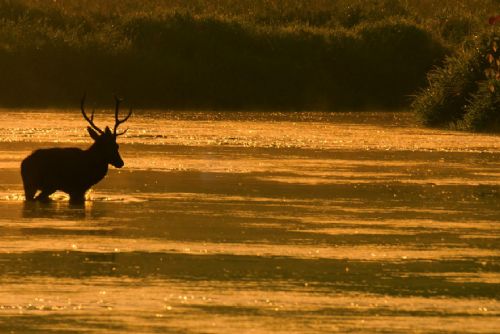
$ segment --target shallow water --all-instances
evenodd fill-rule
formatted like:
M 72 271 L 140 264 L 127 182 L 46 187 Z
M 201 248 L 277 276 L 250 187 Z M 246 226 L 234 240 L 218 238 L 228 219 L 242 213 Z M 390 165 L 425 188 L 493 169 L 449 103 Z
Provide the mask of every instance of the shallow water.
M 65 194 L 55 193 L 52 204 L 24 204 L 18 163 L 35 148 L 53 146 L 87 146 L 90 142 L 78 111 L 0 110 L 0 333 L 282 333 L 341 332 L 496 333 L 500 331 L 500 137 L 419 128 L 409 113 L 229 113 L 137 112 L 127 124 L 131 129 L 120 140 L 125 166 L 122 170 L 113 169 L 89 194 L 85 207 L 70 207 Z M 96 123 L 102 125 L 112 120 L 110 115 L 97 112 Z

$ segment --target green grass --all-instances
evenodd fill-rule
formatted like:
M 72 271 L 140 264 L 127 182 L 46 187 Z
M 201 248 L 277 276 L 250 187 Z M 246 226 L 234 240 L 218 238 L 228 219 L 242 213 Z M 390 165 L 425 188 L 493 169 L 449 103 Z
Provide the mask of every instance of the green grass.
M 288 110 L 319 109 L 328 110 L 378 108 L 400 108 L 408 105 L 410 96 L 426 83 L 426 74 L 466 40 L 483 29 L 488 18 L 498 6 L 498 0 L 445 1 L 365 0 L 350 1 L 344 0 L 212 0 L 145 1 L 123 0 L 0 0 L 0 106 L 75 106 L 84 90 L 96 104 L 109 104 L 113 93 L 124 96 L 135 105 L 142 107 L 220 109 L 284 109 Z

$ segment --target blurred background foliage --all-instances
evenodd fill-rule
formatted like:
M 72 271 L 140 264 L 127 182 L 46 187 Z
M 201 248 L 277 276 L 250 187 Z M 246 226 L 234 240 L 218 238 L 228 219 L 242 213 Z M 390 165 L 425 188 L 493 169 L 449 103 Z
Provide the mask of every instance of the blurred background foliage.
M 435 83 L 441 74 L 437 67 L 443 65 L 451 75 L 443 79 L 454 93 L 459 91 L 463 98 L 452 101 L 453 108 L 471 98 L 468 94 L 481 95 L 481 89 L 474 86 L 482 74 L 482 59 L 472 56 L 481 46 L 477 44 L 492 32 L 487 19 L 500 8 L 500 0 L 382 0 L 378 1 L 364 0 L 130 0 L 0 0 L 0 106 L 75 106 L 84 90 L 98 104 L 108 104 L 113 91 L 127 97 L 133 104 L 146 108 L 329 110 L 408 107 L 416 91 L 425 95 L 428 71 L 432 70 L 429 79 Z M 412 104 L 416 110 L 425 109 L 437 102 L 428 97 Z M 425 123 L 431 125 L 455 123 L 467 113 L 461 108 L 462 116 L 444 122 L 431 120 Z M 455 81 L 460 76 L 464 77 L 462 83 Z

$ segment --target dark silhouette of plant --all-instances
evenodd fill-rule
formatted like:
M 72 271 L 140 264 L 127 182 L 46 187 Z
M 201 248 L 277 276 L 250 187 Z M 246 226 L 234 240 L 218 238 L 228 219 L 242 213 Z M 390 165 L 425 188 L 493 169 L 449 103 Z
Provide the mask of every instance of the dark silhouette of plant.
M 500 131 L 500 36 L 496 24 L 500 23 L 500 16 L 494 16 L 489 19 L 491 27 L 476 38 L 471 46 L 457 51 L 453 57 L 447 58 L 443 66 L 430 72 L 428 76 L 429 86 L 418 94 L 412 104 L 413 110 L 417 112 L 424 124 L 430 126 L 447 126 L 453 128 L 478 131 Z
M 466 113 L 464 118 L 463 127 L 467 129 L 488 131 L 492 131 L 496 132 L 500 131 L 500 52 L 499 48 L 500 44 L 500 37 L 494 25 L 500 22 L 500 15 L 489 18 L 489 22 L 492 26 L 485 58 L 486 62 L 484 73 L 485 75 L 485 80 L 480 82 L 478 91 L 472 95 L 470 102 L 465 108 Z
M 489 66 L 485 69 L 485 75 L 489 82 L 489 89 L 493 94 L 495 91 L 495 81 L 500 80 L 500 63 L 499 40 L 500 40 L 499 36 L 493 33 L 490 42 L 490 48 L 486 58 L 488 62 Z M 494 25 L 500 22 L 500 15 L 489 19 L 489 24 Z

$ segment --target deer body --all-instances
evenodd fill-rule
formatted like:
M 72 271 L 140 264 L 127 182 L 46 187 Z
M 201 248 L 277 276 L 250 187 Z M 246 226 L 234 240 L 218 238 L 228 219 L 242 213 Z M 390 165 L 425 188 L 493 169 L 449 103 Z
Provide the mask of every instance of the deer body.
M 108 170 L 108 162 L 101 159 L 92 152 L 91 148 L 87 150 L 83 150 L 76 148 L 51 148 L 36 150 L 21 163 L 21 170 L 25 191 L 26 200 L 33 200 L 37 190 L 41 190 L 40 194 L 37 198 L 41 200 L 45 200 L 53 193 L 58 190 L 68 193 L 72 201 L 82 201 L 87 190 L 104 178 Z
M 82 112 L 85 118 L 91 125 L 87 129 L 94 142 L 87 150 L 76 148 L 52 148 L 36 150 L 22 161 L 21 170 L 26 200 L 37 200 L 46 201 L 52 193 L 58 190 L 69 193 L 71 203 L 84 203 L 85 193 L 94 185 L 104 178 L 107 173 L 109 163 L 117 168 L 123 167 L 124 163 L 120 156 L 116 142 L 116 137 L 124 133 L 116 133 L 117 126 L 126 121 L 131 114 L 131 110 L 123 120 L 118 120 L 118 107 L 120 100 L 116 99 L 117 103 L 115 115 L 116 122 L 113 133 L 108 127 L 102 132 L 93 122 L 93 113 L 91 118 L 86 117 L 83 107 L 84 98 L 82 100 Z M 41 192 L 35 197 L 37 190 Z

